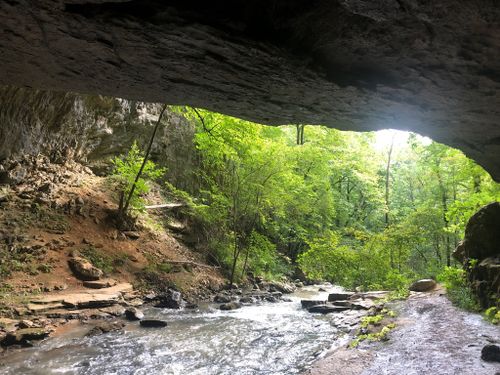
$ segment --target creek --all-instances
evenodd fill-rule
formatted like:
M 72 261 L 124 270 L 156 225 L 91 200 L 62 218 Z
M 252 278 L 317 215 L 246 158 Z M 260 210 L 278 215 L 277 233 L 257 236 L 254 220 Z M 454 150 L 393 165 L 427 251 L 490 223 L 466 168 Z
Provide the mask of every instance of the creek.
M 84 337 L 89 327 L 81 327 L 47 340 L 32 348 L 10 351 L 1 358 L 0 374 L 44 375 L 53 374 L 74 375 L 128 375 L 185 374 L 198 375 L 221 374 L 299 374 L 316 358 L 341 341 L 342 332 L 336 324 L 335 314 L 323 316 L 309 313 L 300 307 L 300 298 L 325 299 L 328 293 L 341 291 L 339 287 L 328 286 L 326 292 L 318 292 L 318 286 L 303 287 L 290 296 L 291 302 L 263 303 L 259 305 L 245 306 L 240 309 L 231 311 L 219 311 L 215 305 L 200 306 L 197 310 L 174 310 L 150 308 L 143 309 L 147 318 L 167 320 L 167 328 L 142 328 L 136 323 L 129 323 L 123 332 L 114 332 L 92 337 Z

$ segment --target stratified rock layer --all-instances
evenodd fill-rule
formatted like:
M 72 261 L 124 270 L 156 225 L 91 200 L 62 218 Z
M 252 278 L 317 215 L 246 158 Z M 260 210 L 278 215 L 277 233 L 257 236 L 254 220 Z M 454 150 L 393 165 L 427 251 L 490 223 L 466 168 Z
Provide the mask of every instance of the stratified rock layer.
M 454 255 L 457 259 L 464 263 L 464 269 L 467 271 L 469 280 L 482 306 L 486 308 L 490 306 L 496 306 L 500 307 L 500 202 L 495 202 L 481 208 L 478 212 L 471 217 L 466 227 L 464 240 L 455 250 Z
M 500 179 L 500 33 L 500 8 L 496 0 L 434 0 L 297 0 L 241 1 L 77 0 L 9 0 L 0 2 L 0 84 L 99 94 L 138 100 L 199 106 L 268 124 L 296 123 L 323 124 L 341 129 L 370 130 L 390 127 L 413 130 L 463 150 Z

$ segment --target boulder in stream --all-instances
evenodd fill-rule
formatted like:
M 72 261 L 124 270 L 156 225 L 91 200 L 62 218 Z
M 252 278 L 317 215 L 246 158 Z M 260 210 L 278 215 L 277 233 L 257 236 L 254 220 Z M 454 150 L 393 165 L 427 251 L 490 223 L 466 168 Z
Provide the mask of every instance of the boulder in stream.
M 144 319 L 144 313 L 138 309 L 134 307 L 130 307 L 125 310 L 125 316 L 128 320 L 133 321 L 141 320 Z
M 234 300 L 235 298 L 235 297 L 230 295 L 219 293 L 221 294 L 217 294 L 214 298 L 214 302 L 219 303 L 228 303 Z
M 219 310 L 233 310 L 241 308 L 241 304 L 240 303 L 236 301 L 232 301 L 232 302 L 222 304 L 219 308 L 221 309 Z
M 99 322 L 92 327 L 86 335 L 87 336 L 89 337 L 98 335 L 111 332 L 118 331 L 122 330 L 125 325 L 125 323 L 118 321 L 111 321 L 113 322 L 105 321 L 101 321 L 103 322 Z
M 295 285 L 293 284 L 286 283 L 280 282 L 270 282 L 266 283 L 261 283 L 266 287 L 264 288 L 272 292 L 279 292 L 284 294 L 288 294 L 293 293 L 296 289 Z
M 167 289 L 167 291 L 157 297 L 158 303 L 154 306 L 161 308 L 180 309 L 185 306 L 185 301 L 181 298 L 181 293 L 172 289 Z
M 149 319 L 145 319 L 140 321 L 140 325 L 141 327 L 150 328 L 162 328 L 167 326 L 167 322 L 162 320 Z
M 244 296 L 240 298 L 240 303 L 249 304 L 253 304 L 255 301 L 255 299 L 251 296 Z
M 484 361 L 495 362 L 500 362 L 500 347 L 496 345 L 492 344 L 489 344 L 484 346 L 481 353 L 481 357 Z

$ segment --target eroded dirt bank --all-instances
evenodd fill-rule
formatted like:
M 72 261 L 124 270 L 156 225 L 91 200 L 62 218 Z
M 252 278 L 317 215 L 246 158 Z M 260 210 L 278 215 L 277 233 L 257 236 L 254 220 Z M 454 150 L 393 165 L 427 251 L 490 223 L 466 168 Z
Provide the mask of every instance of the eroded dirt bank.
M 313 375 L 340 374 L 338 375 L 426 375 L 430 374 L 449 375 L 492 375 L 500 373 L 500 364 L 481 361 L 481 350 L 485 344 L 500 342 L 500 328 L 484 321 L 480 315 L 467 313 L 452 306 L 440 288 L 432 293 L 414 293 L 405 302 L 398 302 L 394 308 L 400 312 L 396 329 L 391 332 L 389 341 L 372 344 L 362 344 L 356 349 L 339 348 L 320 360 L 304 374 Z

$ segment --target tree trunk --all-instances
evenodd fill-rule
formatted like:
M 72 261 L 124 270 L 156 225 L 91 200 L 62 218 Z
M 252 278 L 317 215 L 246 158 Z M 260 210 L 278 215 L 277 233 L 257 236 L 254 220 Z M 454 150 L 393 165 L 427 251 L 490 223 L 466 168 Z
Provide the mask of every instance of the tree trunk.
M 442 215 L 445 231 L 445 245 L 446 263 L 448 267 L 451 265 L 451 250 L 450 233 L 448 232 L 449 226 L 449 222 L 447 218 L 447 213 L 448 209 L 447 204 L 447 193 L 446 188 L 444 185 L 440 171 L 439 172 L 439 168 L 437 172 L 438 181 L 441 191 L 441 202 L 443 211 Z
M 386 229 L 389 225 L 389 212 L 390 202 L 389 198 L 390 196 L 389 192 L 390 184 L 390 173 L 391 159 L 393 150 L 394 142 L 395 135 L 393 135 L 388 153 L 387 163 L 386 168 L 385 191 L 385 200 L 386 210 L 384 219 Z M 390 265 L 393 270 L 395 268 L 394 261 L 394 251 L 393 247 L 390 247 Z
M 162 108 L 152 134 L 151 135 L 149 143 L 144 157 L 143 162 L 136 176 L 136 177 L 121 211 L 122 215 L 126 214 L 129 207 L 130 202 L 136 187 L 138 181 L 141 175 L 148 160 L 152 145 L 160 123 L 164 113 L 167 108 L 167 104 L 164 104 Z
M 305 125 L 301 124 L 296 124 L 296 144 L 299 145 L 303 145 L 304 143 L 304 131 Z
M 387 228 L 389 224 L 389 220 L 390 200 L 389 201 L 390 194 L 390 174 L 391 160 L 394 144 L 395 135 L 393 135 L 388 153 L 387 163 L 386 168 L 385 191 L 385 202 L 386 206 L 385 219 L 385 225 Z

